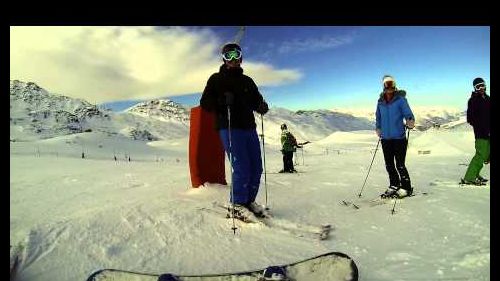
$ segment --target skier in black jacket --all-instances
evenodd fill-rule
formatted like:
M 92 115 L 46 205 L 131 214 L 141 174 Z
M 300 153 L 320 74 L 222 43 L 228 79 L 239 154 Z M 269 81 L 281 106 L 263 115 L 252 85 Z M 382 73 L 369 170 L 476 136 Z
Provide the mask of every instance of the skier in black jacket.
M 260 144 L 257 133 L 254 112 L 265 114 L 268 110 L 268 105 L 264 100 L 252 78 L 243 74 L 243 70 L 240 66 L 242 59 L 242 51 L 240 46 L 234 42 L 224 45 L 221 52 L 224 64 L 220 66 L 219 72 L 212 74 L 208 80 L 200 101 L 201 107 L 208 111 L 214 111 L 216 115 L 216 126 L 222 141 L 224 148 L 232 160 L 232 186 L 234 198 L 231 194 L 231 202 L 234 210 L 245 216 L 245 212 L 250 211 L 257 214 L 265 213 L 265 208 L 255 202 L 259 189 L 262 167 Z
M 489 163 L 490 157 L 490 98 L 486 93 L 486 86 L 485 81 L 481 78 L 475 78 L 473 82 L 474 89 L 468 102 L 467 115 L 467 122 L 473 126 L 475 138 L 475 154 L 470 163 L 464 177 L 460 182 L 464 184 L 477 185 L 483 185 L 487 180 L 479 175 L 483 165 Z

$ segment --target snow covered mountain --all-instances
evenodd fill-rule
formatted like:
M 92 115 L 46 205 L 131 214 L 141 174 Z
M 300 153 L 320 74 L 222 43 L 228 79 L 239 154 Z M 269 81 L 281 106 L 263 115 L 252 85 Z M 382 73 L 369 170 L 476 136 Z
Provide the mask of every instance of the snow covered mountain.
M 182 137 L 188 135 L 189 123 L 189 108 L 169 100 L 152 100 L 139 103 L 121 112 L 113 112 L 98 107 L 80 99 L 75 99 L 51 93 L 32 82 L 27 83 L 15 80 L 11 84 L 10 92 L 11 100 L 11 140 L 25 140 L 46 139 L 58 136 L 84 132 L 97 131 L 106 133 L 110 135 L 118 135 L 137 140 L 147 141 Z M 265 117 L 265 129 L 270 138 L 271 142 L 279 143 L 280 129 L 281 124 L 286 123 L 299 139 L 308 140 L 315 140 L 323 138 L 336 131 L 349 131 L 369 129 L 373 128 L 372 122 L 364 118 L 354 117 L 348 114 L 334 112 L 326 110 L 304 111 L 295 112 L 281 108 L 272 108 Z M 257 124 L 260 118 L 256 115 Z
M 461 111 L 457 109 L 441 108 L 419 108 L 417 107 L 414 112 L 416 120 L 416 128 L 422 131 L 426 130 L 433 127 L 441 127 L 448 128 L 444 125 L 454 122 L 463 123 L 466 113 L 465 111 Z
M 89 103 L 81 99 L 76 99 L 51 93 L 34 83 L 10 80 L 10 135 L 11 141 L 25 141 L 41 139 L 47 139 L 59 136 L 85 132 L 101 132 L 111 136 L 120 136 L 131 139 L 148 141 L 186 136 L 188 132 L 189 116 L 187 109 L 180 105 L 168 100 L 157 100 L 140 103 L 124 112 L 116 113 Z
M 307 140 L 314 141 L 324 138 L 335 132 L 340 131 L 372 130 L 375 127 L 373 121 L 363 117 L 356 117 L 349 114 L 327 110 L 316 110 L 308 111 L 300 110 L 295 112 L 287 109 L 274 107 L 264 116 L 264 128 L 266 137 L 272 141 L 279 143 L 279 138 L 281 133 L 280 124 L 286 124 L 288 128 L 295 136 L 299 142 Z M 256 114 L 257 130 L 261 130 L 260 118 Z
M 121 129 L 121 133 L 131 136 L 135 140 L 142 140 L 146 141 L 184 137 L 188 135 L 189 122 L 190 118 L 190 113 L 188 108 L 178 103 L 168 100 L 161 100 L 158 99 L 154 100 L 141 102 L 117 114 L 115 119 L 125 129 Z
M 177 120 L 183 122 L 189 122 L 189 113 L 188 109 L 180 104 L 174 102 L 170 100 L 152 100 L 150 101 L 142 102 L 135 105 L 125 110 L 127 112 L 141 116 L 145 117 L 149 117 L 163 121 Z
M 81 99 L 76 99 L 50 93 L 34 83 L 14 80 L 10 84 L 10 128 L 11 140 L 16 141 L 46 139 L 71 134 L 86 132 L 102 132 L 110 136 L 118 136 L 136 140 L 148 141 L 173 139 L 187 136 L 189 132 L 189 107 L 174 102 L 170 100 L 154 100 L 141 102 L 121 112 L 114 112 L 99 107 Z M 367 110 L 362 110 L 355 111 L 342 109 L 328 110 L 293 111 L 273 106 L 264 118 L 264 132 L 268 143 L 278 145 L 281 132 L 280 127 L 284 122 L 299 141 L 317 141 L 325 138 L 336 132 L 346 132 L 364 130 L 374 130 L 374 113 Z M 434 127 L 449 128 L 443 124 L 461 121 L 466 113 L 457 110 L 429 108 L 417 108 L 413 109 L 417 120 L 417 129 L 422 131 Z M 257 129 L 261 135 L 262 125 L 260 115 L 256 114 Z
M 416 129 L 422 131 L 426 130 L 433 127 L 439 127 L 445 124 L 461 120 L 466 114 L 465 110 L 460 110 L 456 108 L 446 107 L 426 107 L 416 106 L 411 108 L 415 116 L 416 122 Z M 336 108 L 331 110 L 333 111 L 348 114 L 358 117 L 365 118 L 375 122 L 375 109 L 340 109 Z
M 61 135 L 91 131 L 92 124 L 93 119 L 98 119 L 104 121 L 109 119 L 109 112 L 99 109 L 97 106 L 80 99 L 75 99 L 60 95 L 50 93 L 40 87 L 36 84 L 31 82 L 26 83 L 16 80 L 10 80 L 10 129 L 11 137 L 24 139 L 49 138 Z

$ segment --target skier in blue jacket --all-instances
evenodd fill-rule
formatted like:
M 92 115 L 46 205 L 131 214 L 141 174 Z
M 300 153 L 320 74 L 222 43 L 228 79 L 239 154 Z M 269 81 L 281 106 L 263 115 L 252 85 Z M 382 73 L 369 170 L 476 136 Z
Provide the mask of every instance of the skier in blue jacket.
M 400 198 L 412 195 L 413 190 L 408 172 L 405 166 L 405 160 L 407 147 L 408 143 L 405 134 L 406 128 L 413 129 L 415 122 L 415 118 L 405 97 L 406 93 L 404 90 L 400 90 L 396 88 L 396 82 L 392 76 L 386 75 L 383 78 L 383 91 L 380 95 L 377 105 L 376 114 L 376 132 L 381 140 L 385 163 L 389 178 L 390 184 L 387 190 L 380 196 L 385 197 L 398 197 Z M 406 124 L 402 121 L 406 120 Z

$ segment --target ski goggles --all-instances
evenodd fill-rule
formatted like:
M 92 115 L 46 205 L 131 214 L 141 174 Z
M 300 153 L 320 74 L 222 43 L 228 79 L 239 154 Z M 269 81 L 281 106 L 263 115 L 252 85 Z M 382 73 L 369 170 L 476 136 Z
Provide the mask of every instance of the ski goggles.
M 223 59 L 227 61 L 233 60 L 237 60 L 241 58 L 242 56 L 242 52 L 240 50 L 234 49 L 236 50 L 232 50 L 222 53 L 222 55 Z
M 484 82 L 480 82 L 482 83 L 479 83 L 475 85 L 474 84 L 474 88 L 476 91 L 481 90 L 485 90 L 486 88 L 486 86 Z
M 391 80 L 387 81 L 384 84 L 384 89 L 393 89 L 395 88 L 395 84 L 394 81 L 389 81 Z

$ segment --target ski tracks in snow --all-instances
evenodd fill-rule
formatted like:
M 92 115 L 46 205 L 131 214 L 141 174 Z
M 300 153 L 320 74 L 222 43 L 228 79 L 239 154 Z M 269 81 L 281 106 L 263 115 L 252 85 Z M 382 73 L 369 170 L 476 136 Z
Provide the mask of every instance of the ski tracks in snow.
M 122 223 L 130 233 L 128 239 L 132 243 L 146 243 L 143 241 L 148 241 L 149 246 L 156 251 L 159 256 L 161 251 L 165 255 L 165 249 L 169 249 L 174 245 L 182 244 L 183 239 L 188 235 L 196 233 L 197 226 L 202 223 L 200 220 L 180 210 L 172 210 L 168 209 L 158 210 L 148 210 L 147 205 L 139 205 L 131 208 L 121 215 L 121 219 Z M 154 253 L 149 256 L 156 257 Z M 186 224 L 187 220 L 191 223 Z M 164 204 L 168 205 L 168 201 Z
M 31 230 L 25 239 L 25 241 L 18 242 L 16 246 L 17 249 L 13 255 L 17 256 L 16 275 L 33 264 L 39 261 L 51 253 L 58 245 L 61 239 L 65 239 L 69 238 L 70 226 L 65 222 L 61 222 L 54 225 L 41 226 Z

